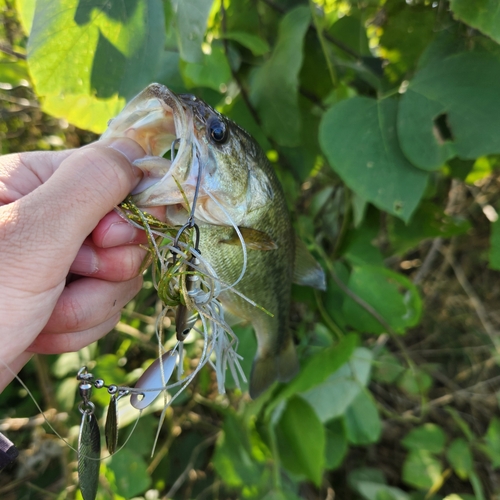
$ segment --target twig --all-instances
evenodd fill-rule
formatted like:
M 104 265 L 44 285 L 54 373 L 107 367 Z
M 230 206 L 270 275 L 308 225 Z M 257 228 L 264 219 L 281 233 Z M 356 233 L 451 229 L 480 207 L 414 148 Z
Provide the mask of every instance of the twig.
M 2 93 L 1 95 L 0 93 L 0 100 L 3 101 L 11 103 L 19 106 L 25 109 L 28 108 L 32 108 L 37 109 L 41 106 L 35 101 L 29 101 L 28 99 L 24 98 L 17 98 L 13 96 L 7 95 Z
M 120 321 L 114 328 L 117 332 L 123 333 L 139 340 L 146 343 L 150 341 L 150 336 L 143 334 L 140 330 L 125 323 Z
M 22 60 L 26 60 L 26 55 L 16 51 L 7 45 L 3 43 L 0 42 L 0 51 L 4 53 Z
M 186 479 L 192 469 L 197 458 L 200 452 L 205 448 L 211 445 L 218 437 L 219 433 L 216 433 L 203 441 L 196 446 L 193 450 L 189 461 L 184 470 L 177 479 L 162 500 L 166 500 L 173 497 L 182 485 Z
M 58 413 L 54 407 L 48 410 L 32 417 L 18 418 L 7 418 L 0 421 L 0 432 L 9 431 L 18 431 L 22 429 L 26 429 L 38 427 L 47 422 L 64 421 L 68 417 L 67 413 Z
M 433 240 L 431 247 L 429 251 L 426 256 L 422 265 L 418 270 L 414 277 L 413 282 L 415 285 L 419 285 L 428 273 L 430 270 L 442 246 L 443 242 L 442 238 L 438 237 Z
M 488 315 L 484 306 L 481 300 L 470 283 L 465 274 L 465 273 L 459 263 L 455 261 L 455 260 L 449 251 L 442 251 L 445 258 L 453 270 L 458 281 L 468 297 L 484 329 L 490 338 L 496 350 L 500 353 L 500 342 L 498 338 L 498 333 L 488 318 Z
M 338 87 L 338 79 L 334 68 L 332 63 L 328 52 L 328 48 L 325 41 L 325 34 L 323 28 L 320 24 L 315 11 L 316 10 L 316 6 L 312 0 L 309 0 L 309 5 L 314 26 L 317 33 L 318 39 L 320 43 L 327 66 L 330 77 L 333 87 Z
M 478 382 L 478 383 L 464 389 L 461 389 L 449 394 L 446 394 L 440 397 L 430 401 L 425 404 L 426 407 L 430 407 L 443 406 L 450 403 L 452 401 L 458 396 L 470 396 L 473 391 L 481 388 L 488 385 L 493 384 L 500 381 L 500 376 L 497 376 L 485 381 Z M 404 413 L 403 415 L 416 413 L 422 405 L 420 405 L 415 408 Z

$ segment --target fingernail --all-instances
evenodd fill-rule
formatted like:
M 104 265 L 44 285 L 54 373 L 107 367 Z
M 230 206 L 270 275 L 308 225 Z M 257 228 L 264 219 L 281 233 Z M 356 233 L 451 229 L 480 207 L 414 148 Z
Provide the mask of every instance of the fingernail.
M 131 243 L 137 235 L 137 229 L 129 223 L 125 221 L 121 222 L 116 222 L 110 225 L 102 240 L 102 247 L 107 248 L 121 245 Z
M 122 154 L 131 162 L 135 161 L 136 159 L 144 157 L 145 153 L 141 146 L 138 143 L 131 139 L 125 138 L 119 138 L 110 143 L 108 147 L 109 147 L 118 151 Z
M 94 274 L 98 269 L 98 261 L 97 256 L 94 250 L 90 247 L 86 245 L 82 245 L 82 246 L 78 252 L 72 265 L 71 266 L 70 271 L 78 274 L 82 274 L 87 275 Z

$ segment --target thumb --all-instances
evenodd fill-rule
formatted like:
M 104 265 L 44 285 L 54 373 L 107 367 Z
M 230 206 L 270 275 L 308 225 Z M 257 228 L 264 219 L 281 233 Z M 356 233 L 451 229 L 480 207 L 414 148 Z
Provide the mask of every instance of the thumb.
M 26 196 L 8 206 L 15 212 L 11 217 L 16 221 L 10 244 L 23 254 L 25 265 L 32 261 L 38 269 L 36 274 L 43 273 L 41 266 L 45 266 L 46 273 L 52 273 L 52 281 L 54 285 L 66 274 L 80 246 L 101 219 L 126 197 L 139 181 L 142 175 L 139 169 L 132 165 L 132 161 L 145 155 L 144 151 L 134 140 L 123 138 L 118 140 L 97 142 L 77 150 L 63 161 L 48 181 Z M 15 242 L 16 236 L 20 241 Z

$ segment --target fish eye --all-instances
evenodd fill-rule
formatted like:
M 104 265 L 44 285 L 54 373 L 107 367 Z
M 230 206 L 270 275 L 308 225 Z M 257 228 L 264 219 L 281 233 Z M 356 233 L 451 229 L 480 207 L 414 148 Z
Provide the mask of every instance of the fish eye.
M 215 119 L 210 122 L 208 127 L 210 136 L 214 141 L 218 143 L 222 143 L 226 141 L 227 137 L 227 130 L 226 126 L 224 122 L 218 119 Z

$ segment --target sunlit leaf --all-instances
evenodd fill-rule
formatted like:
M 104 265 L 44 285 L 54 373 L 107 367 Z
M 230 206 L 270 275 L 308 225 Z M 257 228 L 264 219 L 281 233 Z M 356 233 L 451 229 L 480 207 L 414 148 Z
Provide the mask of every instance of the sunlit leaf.
M 35 8 L 36 0 L 15 0 L 16 10 L 19 16 L 19 20 L 25 33 L 29 35 L 32 25 Z
M 342 178 L 349 187 L 364 199 L 371 202 L 376 206 L 407 221 L 415 209 L 425 189 L 427 181 L 427 174 L 411 165 L 401 151 L 396 135 L 396 120 L 397 102 L 391 98 L 378 101 L 364 97 L 355 97 L 336 104 L 325 113 L 320 128 L 320 144 L 332 167 Z
M 263 128 L 282 146 L 296 146 L 300 141 L 300 115 L 298 103 L 298 77 L 302 62 L 303 54 L 302 49 L 304 36 L 310 21 L 310 12 L 308 7 L 299 6 L 286 14 L 281 21 L 279 31 L 277 43 L 269 60 L 256 70 L 251 87 L 251 100 L 261 116 Z
M 277 427 L 279 439 L 280 457 L 285 467 L 294 473 L 302 474 L 319 486 L 321 481 L 324 464 L 325 442 L 325 432 L 322 424 L 309 404 L 299 397 L 293 397 L 288 402 Z
M 89 105 L 101 105 L 93 100 L 95 96 L 108 102 L 94 116 L 95 121 L 106 121 L 113 115 L 104 115 L 105 110 L 109 109 L 109 99 L 117 101 L 117 93 L 128 100 L 155 79 L 163 46 L 165 28 L 161 0 L 106 3 L 102 0 L 94 0 L 84 3 L 73 0 L 38 0 L 36 7 L 28 47 L 28 60 L 30 71 L 38 94 L 46 97 L 47 112 L 60 111 L 65 118 L 83 128 L 90 126 L 88 118 L 80 120 L 69 102 L 59 107 L 54 105 L 54 99 L 67 97 L 70 101 L 77 101 L 85 96 Z M 92 130 L 103 128 L 90 125 Z
M 80 128 L 97 133 L 101 133 L 106 130 L 109 119 L 117 115 L 123 108 L 125 104 L 125 99 L 115 96 L 108 99 L 98 99 L 92 96 L 64 94 L 60 96 L 54 95 L 48 95 L 42 100 L 44 112 L 59 117 L 64 117 L 67 121 L 76 125 Z

